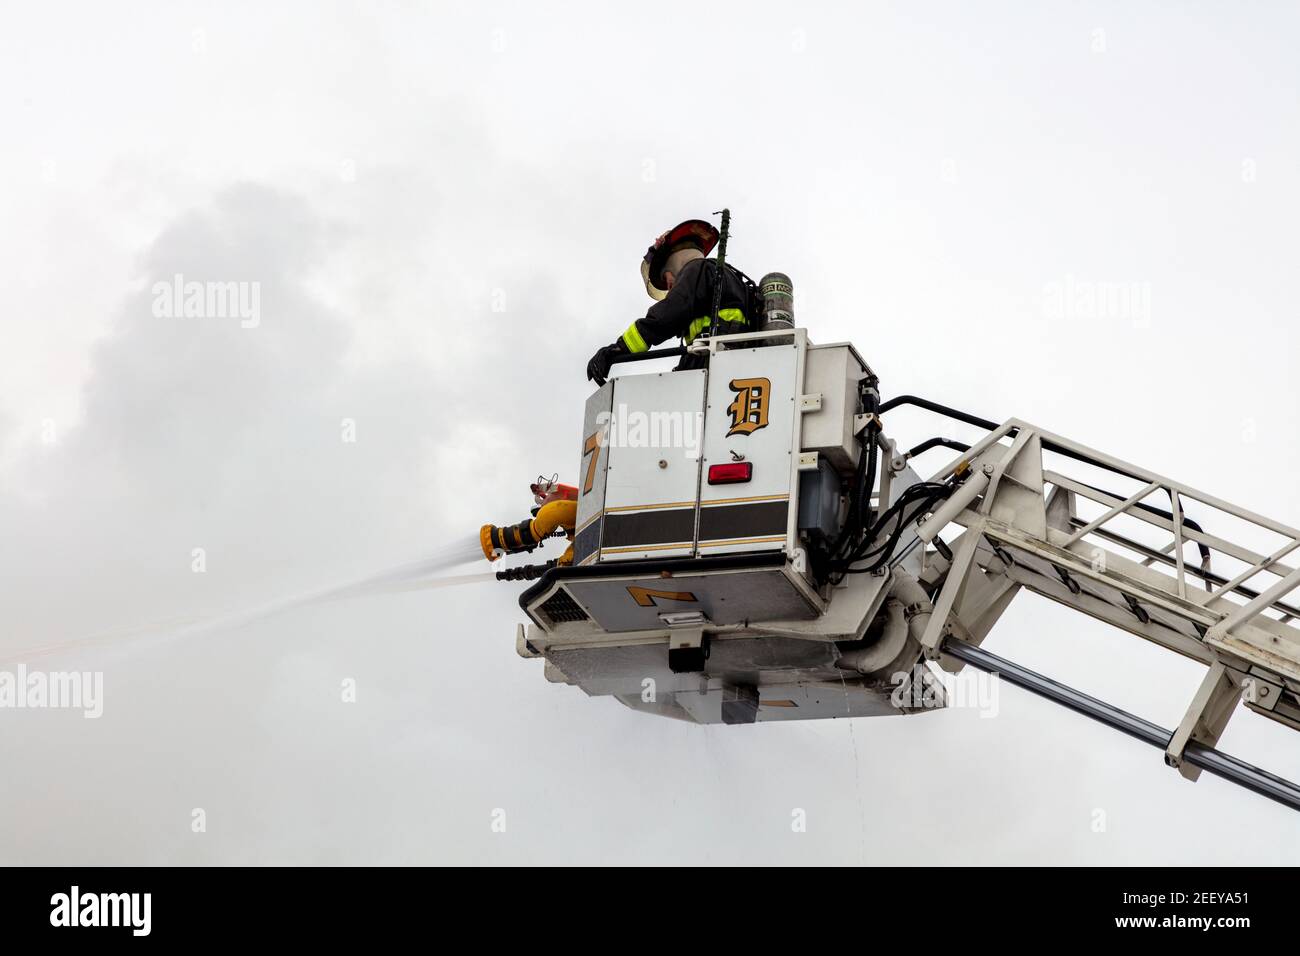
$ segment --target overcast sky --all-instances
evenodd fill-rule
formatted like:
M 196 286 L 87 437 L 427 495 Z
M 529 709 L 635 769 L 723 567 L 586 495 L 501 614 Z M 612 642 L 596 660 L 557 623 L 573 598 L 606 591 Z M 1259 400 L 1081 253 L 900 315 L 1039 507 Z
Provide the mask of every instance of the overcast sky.
M 1000 420 L 1016 415 L 1292 524 L 1300 524 L 1295 254 L 1300 207 L 1300 14 L 1292 4 L 1057 3 L 587 5 L 583 4 L 29 4 L 12 7 L 0 36 L 0 322 L 0 655 L 36 667 L 104 672 L 104 713 L 0 710 L 0 863 L 542 862 L 879 863 L 1296 863 L 1300 832 L 1294 813 L 1210 777 L 1189 785 L 1154 750 L 1008 687 L 995 720 L 967 710 L 911 717 L 710 728 L 654 719 L 544 680 L 540 663 L 514 655 L 518 585 L 490 583 L 317 607 L 225 633 L 32 657 L 25 650 L 113 628 L 247 605 L 421 557 L 494 522 L 521 518 L 536 474 L 576 475 L 586 359 L 648 306 L 636 268 L 648 241 L 678 220 L 732 208 L 731 258 L 753 277 L 777 268 L 793 277 L 797 317 L 816 341 L 852 340 L 880 375 L 884 394 L 916 393 Z M 1030 595 L 1015 602 L 985 646 L 1167 726 L 1177 724 L 1203 669 Z M 259 320 L 158 316 L 153 285 L 173 278 L 259 284 Z M 1300 779 L 1298 736 L 1243 710 L 1230 723 L 1222 749 Z M 1073 283 L 1123 283 L 1137 303 L 1121 314 L 1063 313 L 1053 295 Z M 899 412 L 886 423 L 902 444 L 967 430 Z M 807 833 L 791 832 L 792 809 L 807 811 Z

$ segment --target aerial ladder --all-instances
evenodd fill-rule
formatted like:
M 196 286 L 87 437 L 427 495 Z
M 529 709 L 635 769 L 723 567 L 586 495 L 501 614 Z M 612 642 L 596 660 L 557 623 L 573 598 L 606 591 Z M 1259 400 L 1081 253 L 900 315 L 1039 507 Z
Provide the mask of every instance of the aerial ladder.
M 901 396 L 881 408 L 915 404 L 989 430 L 932 478 L 939 482 L 965 469 L 972 475 L 919 529 L 919 539 L 931 542 L 944 527 L 962 529 L 951 548 L 951 560 L 936 553 L 921 576 L 937 593 L 921 643 L 927 659 L 972 665 L 1162 749 L 1167 763 L 1193 782 L 1206 770 L 1300 810 L 1297 786 L 1214 749 L 1238 705 L 1300 731 L 1300 629 L 1293 625 L 1300 611 L 1287 597 L 1300 585 L 1300 569 L 1284 561 L 1300 548 L 1299 530 L 1015 418 L 998 425 L 910 396 Z M 1022 588 L 1115 626 L 1205 666 L 1206 674 L 1177 728 L 1167 730 L 984 651 L 980 644 L 1017 592 Z M 1090 472 L 1137 487 L 1126 495 L 1091 483 Z
M 1016 418 L 997 423 L 911 395 L 881 401 L 878 379 L 851 344 L 815 345 L 801 327 L 702 337 L 692 348 L 708 355 L 707 368 L 637 374 L 629 364 L 587 400 L 574 516 L 565 561 L 511 568 L 498 577 L 533 580 L 519 601 L 529 620 L 516 634 L 520 656 L 545 659 L 546 678 L 661 716 L 702 723 L 745 724 L 776 720 L 925 714 L 945 705 L 942 685 L 926 676 L 972 666 L 1161 749 L 1166 763 L 1192 782 L 1206 771 L 1300 810 L 1300 786 L 1216 749 L 1228 720 L 1240 708 L 1300 731 L 1300 530 Z M 1020 591 L 1038 594 L 1205 666 L 1205 676 L 1177 727 L 1164 728 L 996 655 L 982 644 Z M 937 437 L 907 447 L 886 433 L 885 419 L 905 405 L 960 422 L 983 433 L 972 445 Z M 633 442 L 628 419 L 697 424 L 696 438 Z M 944 447 L 955 454 L 925 481 L 913 467 L 924 453 Z M 628 363 L 680 354 L 667 348 L 627 358 Z

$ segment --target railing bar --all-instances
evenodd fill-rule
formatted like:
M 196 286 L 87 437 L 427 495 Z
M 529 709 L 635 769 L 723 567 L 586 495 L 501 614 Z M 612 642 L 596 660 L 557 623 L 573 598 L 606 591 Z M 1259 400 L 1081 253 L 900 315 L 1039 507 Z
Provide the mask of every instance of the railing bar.
M 1049 442 L 1078 453 L 1085 454 L 1108 466 L 1132 473 L 1141 480 L 1157 482 L 1167 488 L 1199 503 L 1204 504 L 1290 538 L 1300 537 L 1300 531 L 1181 483 L 1141 468 L 1050 432 L 1035 428 L 1044 442 Z M 1008 425 L 1019 428 L 1033 427 L 1018 419 L 1011 419 Z
M 1212 633 L 1216 631 L 1222 634 L 1228 634 L 1238 625 L 1247 621 L 1273 605 L 1281 598 L 1300 585 L 1300 570 L 1296 570 L 1244 605 L 1238 607 L 1212 629 Z
M 1103 528 L 1094 531 L 1096 535 L 1117 545 L 1148 556 L 1141 562 L 1143 566 L 1151 567 L 1153 562 L 1158 562 L 1163 567 L 1170 567 L 1174 560 L 1166 555 L 1159 554 L 1147 546 Z M 1190 572 L 1201 579 L 1207 584 L 1222 584 L 1227 580 L 1220 575 L 1191 566 Z M 1272 606 L 1291 617 L 1300 617 L 1300 608 L 1278 600 Z M 1248 599 L 1256 598 L 1259 592 L 1239 584 L 1233 591 Z M 1210 595 L 1206 603 L 1214 597 Z
M 1183 527 L 1181 503 L 1179 493 L 1171 490 L 1170 494 L 1171 504 L 1171 509 L 1174 519 L 1175 550 L 1177 571 L 1178 593 L 1180 598 L 1186 599 L 1186 582 L 1183 549 Z
M 1151 482 L 1122 503 L 1114 506 L 1103 515 L 1093 520 L 1078 530 L 1065 542 L 1066 547 L 1092 531 L 1116 515 L 1124 511 L 1132 505 L 1140 501 L 1152 492 L 1160 487 L 1157 482 Z
M 1277 551 L 1270 557 L 1252 566 L 1233 579 L 1211 593 L 1211 598 L 1219 596 L 1221 592 L 1234 590 L 1242 583 L 1265 569 L 1265 565 L 1270 566 L 1286 555 L 1300 546 L 1300 537 Z
M 1212 549 L 1247 563 L 1254 563 L 1264 560 L 1264 556 L 1215 536 L 1184 528 L 1185 539 L 1205 544 Z M 1045 479 L 1079 495 L 1105 505 L 1117 503 L 1120 499 L 1055 472 L 1046 471 L 1044 475 Z M 1133 517 L 1166 531 L 1173 532 L 1173 526 L 1170 520 L 1160 515 L 1139 510 L 1127 512 Z M 1273 573 L 1288 574 L 1295 569 L 1279 562 L 1266 569 Z

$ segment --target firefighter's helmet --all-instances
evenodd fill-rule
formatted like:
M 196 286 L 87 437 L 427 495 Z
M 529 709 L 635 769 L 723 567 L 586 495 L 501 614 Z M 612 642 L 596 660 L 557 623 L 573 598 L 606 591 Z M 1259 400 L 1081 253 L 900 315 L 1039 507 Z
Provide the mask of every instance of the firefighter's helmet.
M 699 249 L 707 257 L 718 241 L 719 235 L 717 228 L 707 221 L 692 219 L 683 222 L 659 236 L 648 249 L 641 263 L 641 273 L 647 292 L 653 299 L 662 300 L 667 294 L 663 271 L 668 259 L 673 252 L 685 245 L 691 245 Z

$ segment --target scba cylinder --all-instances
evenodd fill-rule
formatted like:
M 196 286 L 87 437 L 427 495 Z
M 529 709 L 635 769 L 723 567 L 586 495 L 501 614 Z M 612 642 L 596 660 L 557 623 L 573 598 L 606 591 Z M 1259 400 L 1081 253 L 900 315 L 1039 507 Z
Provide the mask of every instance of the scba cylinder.
M 792 282 L 787 275 L 777 272 L 772 272 L 763 276 L 758 287 L 762 298 L 762 311 L 758 331 L 772 331 L 790 329 L 794 327 Z

